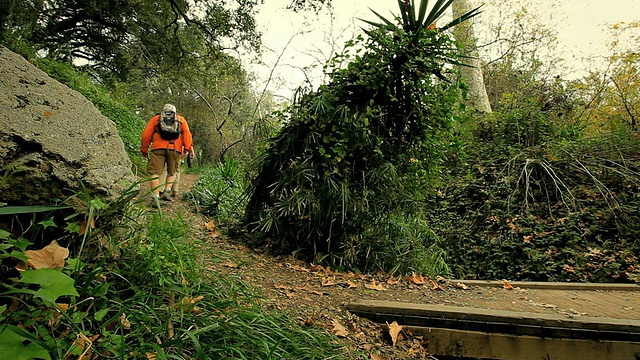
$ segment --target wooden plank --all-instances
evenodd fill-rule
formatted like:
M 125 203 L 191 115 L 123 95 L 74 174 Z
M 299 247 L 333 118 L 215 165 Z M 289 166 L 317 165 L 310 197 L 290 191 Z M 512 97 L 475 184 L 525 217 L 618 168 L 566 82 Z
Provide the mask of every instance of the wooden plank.
M 515 288 L 532 289 L 566 290 L 593 291 L 636 291 L 640 292 L 640 284 L 605 283 L 580 283 L 558 282 L 538 282 L 516 281 L 509 281 L 508 283 Z M 473 280 L 446 280 L 451 283 L 463 283 L 468 286 L 494 287 L 501 288 L 503 287 L 503 281 Z
M 419 327 L 402 327 L 416 336 L 423 336 L 428 342 L 427 350 L 431 355 L 467 358 L 536 360 L 545 359 L 561 359 L 584 360 L 602 359 L 613 360 L 631 360 L 638 359 L 640 355 L 640 343 L 613 341 L 597 341 L 566 339 L 555 339 L 503 334 L 490 334 L 481 332 Z
M 516 324 L 520 326 L 527 326 L 531 328 L 566 329 L 587 333 L 591 331 L 603 332 L 613 337 L 617 333 L 628 338 L 630 333 L 632 338 L 637 337 L 640 343 L 640 321 L 636 320 L 586 317 L 580 317 L 571 319 L 558 314 L 549 314 L 520 312 L 425 304 L 415 304 L 390 301 L 363 300 L 347 304 L 346 309 L 354 313 L 376 317 L 378 322 L 386 315 L 392 315 L 394 319 L 399 319 L 406 324 L 415 325 L 425 325 L 435 327 L 472 327 L 474 322 L 482 324 Z M 549 332 L 547 329 L 547 334 L 559 334 L 560 330 Z

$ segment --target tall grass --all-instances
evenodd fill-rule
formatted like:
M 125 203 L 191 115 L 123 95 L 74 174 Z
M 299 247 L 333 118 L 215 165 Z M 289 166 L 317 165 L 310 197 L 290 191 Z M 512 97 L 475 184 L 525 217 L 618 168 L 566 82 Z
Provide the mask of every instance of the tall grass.
M 99 358 L 144 359 L 151 357 L 160 359 L 347 359 L 346 353 L 325 330 L 314 328 L 303 328 L 284 313 L 267 312 L 259 306 L 259 294 L 245 284 L 206 270 L 201 257 L 216 258 L 214 251 L 202 245 L 201 240 L 190 237 L 189 228 L 180 214 L 175 217 L 160 213 L 150 213 L 136 203 L 128 207 L 123 222 L 110 229 L 102 228 L 107 223 L 113 224 L 104 216 L 109 210 L 109 203 L 88 210 L 85 215 L 93 213 L 94 227 L 60 241 L 72 252 L 64 268 L 52 271 L 67 282 L 56 291 L 64 291 L 50 300 L 34 292 L 35 288 L 46 289 L 53 278 L 37 281 L 34 288 L 23 283 L 18 272 L 1 280 L 5 291 L 0 296 L 0 332 L 6 341 L 0 343 L 0 353 L 9 358 L 20 358 L 21 344 L 30 344 L 28 352 L 42 358 L 65 358 L 91 354 Z M 22 236 L 15 239 L 7 232 L 3 232 L 0 258 L 3 267 L 15 266 L 32 245 Z M 77 244 L 85 241 L 92 250 L 83 252 Z M 80 229 L 79 223 L 63 225 L 68 229 Z

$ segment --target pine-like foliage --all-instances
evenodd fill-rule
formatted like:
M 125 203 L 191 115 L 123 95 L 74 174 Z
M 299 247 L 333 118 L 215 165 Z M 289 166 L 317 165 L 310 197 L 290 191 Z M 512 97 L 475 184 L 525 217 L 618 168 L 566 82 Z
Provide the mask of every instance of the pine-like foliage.
M 429 14 L 425 0 L 417 10 L 412 2 L 399 1 L 402 16 L 395 19 L 399 26 L 378 15 L 382 23 L 367 22 L 373 28 L 366 32 L 368 36 L 347 45 L 346 51 L 333 59 L 329 83 L 312 92 L 301 93 L 286 113 L 286 125 L 272 141 L 259 160 L 257 174 L 252 185 L 244 219 L 253 229 L 263 232 L 269 244 L 284 251 L 307 255 L 309 260 L 321 254 L 333 264 L 362 269 L 383 268 L 387 270 L 402 262 L 405 267 L 418 268 L 433 244 L 433 235 L 420 219 L 420 186 L 433 172 L 447 144 L 446 132 L 450 127 L 459 91 L 456 81 L 449 81 L 451 64 L 457 64 L 457 48 L 444 30 L 478 13 L 477 9 L 443 27 L 432 26 L 452 1 L 438 1 Z

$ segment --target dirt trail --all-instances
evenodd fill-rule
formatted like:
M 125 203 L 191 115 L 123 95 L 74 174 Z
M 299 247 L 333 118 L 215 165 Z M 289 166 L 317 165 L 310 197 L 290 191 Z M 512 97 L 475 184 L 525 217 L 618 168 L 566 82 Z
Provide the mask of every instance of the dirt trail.
M 264 307 L 288 311 L 302 324 L 309 326 L 320 326 L 338 335 L 352 347 L 369 355 L 371 359 L 433 359 L 427 352 L 424 339 L 404 332 L 399 341 L 393 346 L 383 326 L 360 318 L 345 310 L 344 306 L 350 302 L 361 300 L 382 300 L 500 310 L 520 311 L 534 313 L 561 314 L 571 318 L 583 316 L 596 317 L 613 317 L 640 320 L 640 291 L 594 291 L 534 289 L 520 288 L 507 289 L 503 284 L 488 286 L 468 285 L 445 279 L 430 279 L 419 277 L 395 277 L 336 273 L 321 266 L 301 262 L 289 257 L 276 257 L 260 250 L 251 249 L 236 240 L 220 235 L 210 219 L 195 213 L 180 201 L 174 201 L 165 211 L 183 211 L 187 220 L 192 227 L 194 236 L 206 246 L 213 246 L 221 257 L 208 263 L 207 268 L 211 271 L 238 278 L 259 289 L 264 296 Z M 183 174 L 183 189 L 187 191 L 197 179 L 197 175 Z

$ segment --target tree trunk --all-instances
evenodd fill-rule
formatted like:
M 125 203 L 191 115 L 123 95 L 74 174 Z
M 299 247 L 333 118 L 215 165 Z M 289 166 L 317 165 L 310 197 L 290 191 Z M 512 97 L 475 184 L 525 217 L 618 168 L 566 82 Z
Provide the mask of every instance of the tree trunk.
M 468 105 L 474 107 L 477 111 L 489 113 L 492 112 L 484 81 L 481 64 L 477 49 L 477 40 L 474 34 L 473 27 L 473 19 L 464 22 L 454 27 L 453 30 L 455 38 L 463 45 L 463 53 L 470 58 L 463 59 L 463 62 L 471 66 L 461 66 L 460 69 L 462 78 L 467 84 L 469 88 L 469 101 Z M 473 0 L 454 0 L 452 5 L 454 18 L 458 17 L 473 9 L 471 2 Z

